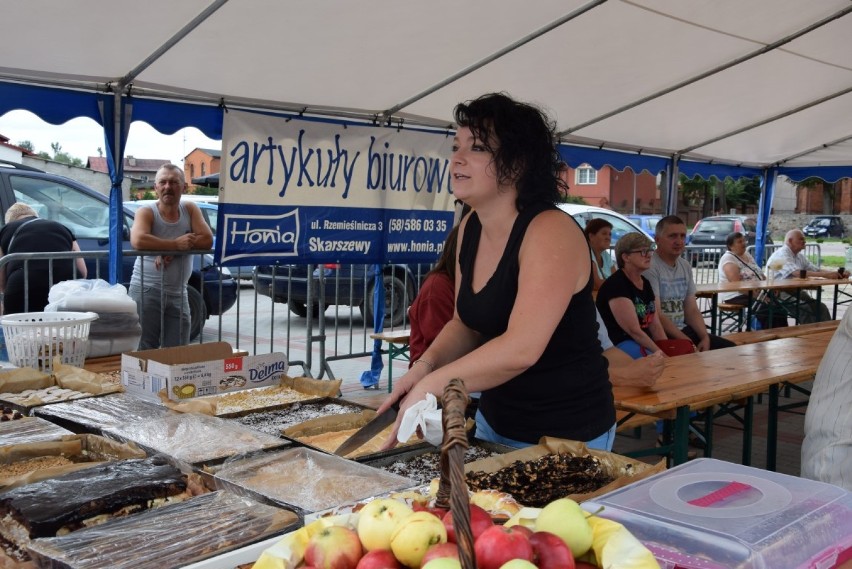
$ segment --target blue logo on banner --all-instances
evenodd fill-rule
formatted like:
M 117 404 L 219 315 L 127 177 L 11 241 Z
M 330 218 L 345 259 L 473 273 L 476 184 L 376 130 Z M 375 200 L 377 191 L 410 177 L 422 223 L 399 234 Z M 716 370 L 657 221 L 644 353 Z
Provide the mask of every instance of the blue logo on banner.
M 247 253 L 257 255 L 273 255 L 285 257 L 298 255 L 297 246 L 300 230 L 298 208 L 285 214 L 279 215 L 242 214 L 225 213 L 224 218 L 225 229 L 221 260 L 223 262 L 233 259 L 246 257 Z

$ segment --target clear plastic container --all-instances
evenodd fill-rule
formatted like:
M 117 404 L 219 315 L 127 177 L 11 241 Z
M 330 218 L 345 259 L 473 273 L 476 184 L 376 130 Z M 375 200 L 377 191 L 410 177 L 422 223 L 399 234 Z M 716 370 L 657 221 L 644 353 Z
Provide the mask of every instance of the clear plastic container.
M 622 523 L 647 547 L 652 551 L 662 567 L 689 569 L 794 569 L 803 568 L 828 569 L 852 558 L 852 493 L 832 485 L 712 459 L 697 459 L 584 503 L 583 507 L 590 512 L 605 507 L 599 515 Z

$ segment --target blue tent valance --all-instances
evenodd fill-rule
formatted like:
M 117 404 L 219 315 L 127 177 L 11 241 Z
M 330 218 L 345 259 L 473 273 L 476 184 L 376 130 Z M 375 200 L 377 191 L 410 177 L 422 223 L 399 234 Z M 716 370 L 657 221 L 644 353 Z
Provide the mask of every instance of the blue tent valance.
M 685 175 L 689 178 L 695 177 L 696 175 L 704 179 L 708 179 L 713 176 L 722 179 L 729 177 L 736 179 L 743 177 L 751 177 L 763 175 L 763 170 L 756 168 L 738 166 L 715 163 L 698 162 L 692 161 L 682 160 L 678 162 L 679 172 Z
M 800 182 L 811 177 L 816 177 L 828 182 L 833 183 L 843 178 L 852 177 L 852 165 L 846 165 L 842 166 L 823 166 L 801 167 L 779 167 L 777 170 L 779 175 L 784 175 L 796 182 Z
M 559 145 L 559 151 L 563 161 L 571 167 L 576 168 L 587 163 L 598 171 L 605 166 L 609 166 L 619 171 L 629 168 L 635 172 L 647 171 L 654 175 L 666 169 L 670 161 L 668 158 L 604 149 L 567 145 Z
M 132 120 L 145 122 L 161 133 L 168 134 L 173 134 L 185 127 L 195 127 L 210 139 L 222 140 L 222 126 L 224 109 L 222 107 L 208 106 L 178 102 L 138 98 L 132 98 L 133 104 L 133 111 Z
M 93 92 L 84 92 L 66 89 L 43 87 L 0 81 L 0 116 L 14 110 L 25 110 L 33 113 L 46 122 L 57 125 L 63 124 L 78 117 L 87 117 L 102 125 L 98 102 L 100 95 Z

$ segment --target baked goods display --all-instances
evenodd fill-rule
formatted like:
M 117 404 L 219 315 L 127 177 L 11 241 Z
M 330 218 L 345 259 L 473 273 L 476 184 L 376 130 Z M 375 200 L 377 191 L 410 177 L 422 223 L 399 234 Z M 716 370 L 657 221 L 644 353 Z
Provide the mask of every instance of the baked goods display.
M 305 393 L 284 385 L 263 387 L 238 391 L 222 395 L 215 396 L 216 408 L 216 415 L 231 414 L 249 410 L 268 408 L 316 398 L 315 395 Z
M 240 454 L 290 445 L 286 440 L 255 431 L 234 423 L 217 417 L 176 413 L 164 415 L 104 429 L 104 434 L 120 440 L 133 442 L 155 453 L 161 453 L 191 464 L 214 461 Z
M 0 372 L 0 401 L 7 406 L 16 406 L 22 408 L 29 408 L 58 402 L 74 400 L 112 392 L 123 391 L 122 387 L 111 382 L 108 378 L 86 370 L 57 362 L 51 374 L 44 373 L 28 368 L 22 368 Z
M 409 479 L 375 469 L 359 463 L 305 448 L 293 448 L 261 456 L 227 462 L 214 476 L 217 483 L 225 483 L 226 487 L 247 490 L 306 513 L 327 509 L 342 503 L 350 502 L 398 489 L 411 487 L 415 484 Z
M 32 411 L 34 416 L 61 423 L 73 425 L 78 430 L 98 433 L 107 428 L 163 416 L 172 412 L 162 406 L 122 393 L 115 393 L 100 397 L 96 397 L 38 407 Z
M 74 434 L 70 430 L 63 428 L 43 419 L 31 417 L 24 417 L 18 420 L 0 422 L 0 447 L 17 444 L 33 443 L 43 441 L 55 440 L 63 436 Z
M 187 499 L 194 493 L 204 492 L 203 486 L 190 484 L 189 477 L 160 457 L 146 459 L 128 460 L 102 464 L 54 478 L 11 489 L 0 495 L 0 535 L 8 543 L 7 554 L 18 559 L 26 559 L 25 551 L 32 539 L 66 534 L 83 528 L 101 524 L 113 518 Z
M 283 409 L 267 411 L 258 411 L 235 417 L 232 420 L 252 429 L 272 435 L 280 435 L 283 430 L 306 421 L 326 416 L 357 412 L 363 408 L 351 403 L 326 401 L 314 403 L 295 403 Z
M 0 422 L 14 420 L 22 419 L 23 415 L 18 410 L 14 410 L 7 406 L 2 407 L 2 412 L 0 412 Z
M 496 490 L 510 494 L 523 505 L 533 507 L 542 507 L 555 499 L 573 494 L 581 494 L 594 491 L 613 481 L 613 478 L 606 473 L 599 459 L 590 455 L 579 456 L 558 453 L 544 455 L 529 461 L 517 461 L 495 472 L 466 472 L 467 483 L 472 490 Z
M 387 460 L 383 460 L 379 463 L 368 462 L 370 465 L 392 473 L 412 479 L 419 483 L 424 484 L 440 476 L 440 451 L 435 450 L 421 453 L 410 456 L 402 456 Z M 466 450 L 464 462 L 467 463 L 493 456 L 500 452 L 473 444 Z
M 83 398 L 87 397 L 91 397 L 91 393 L 86 393 L 74 390 L 61 388 L 57 386 L 52 386 L 39 389 L 29 389 L 16 393 L 0 393 L 0 401 L 11 403 L 25 407 L 31 407 L 46 404 Z
M 92 569 L 161 569 L 165 567 L 180 567 L 287 531 L 298 523 L 298 516 L 290 511 L 260 503 L 250 498 L 222 491 L 191 498 L 183 502 L 125 518 L 96 527 L 81 530 L 66 536 L 34 540 L 31 545 L 33 556 L 41 566 L 60 567 L 84 567 Z

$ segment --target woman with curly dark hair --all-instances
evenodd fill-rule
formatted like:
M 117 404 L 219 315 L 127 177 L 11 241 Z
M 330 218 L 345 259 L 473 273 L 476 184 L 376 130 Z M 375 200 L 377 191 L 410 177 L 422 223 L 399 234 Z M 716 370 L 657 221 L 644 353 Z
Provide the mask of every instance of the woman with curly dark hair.
M 595 308 L 592 298 L 592 263 L 587 242 L 579 224 L 555 206 L 561 194 L 560 163 L 552 122 L 536 107 L 515 101 L 504 94 L 488 94 L 455 108 L 457 128 L 450 167 L 454 196 L 473 209 L 460 223 L 456 278 L 456 308 L 453 318 L 399 381 L 379 412 L 400 401 L 400 420 L 407 409 L 430 393 L 440 395 L 451 378 L 461 378 L 469 392 L 482 391 L 477 418 L 477 437 L 518 447 L 536 444 L 543 435 L 583 441 L 593 448 L 611 449 L 615 423 L 612 389 L 597 332 Z M 386 446 L 394 446 L 398 423 Z

